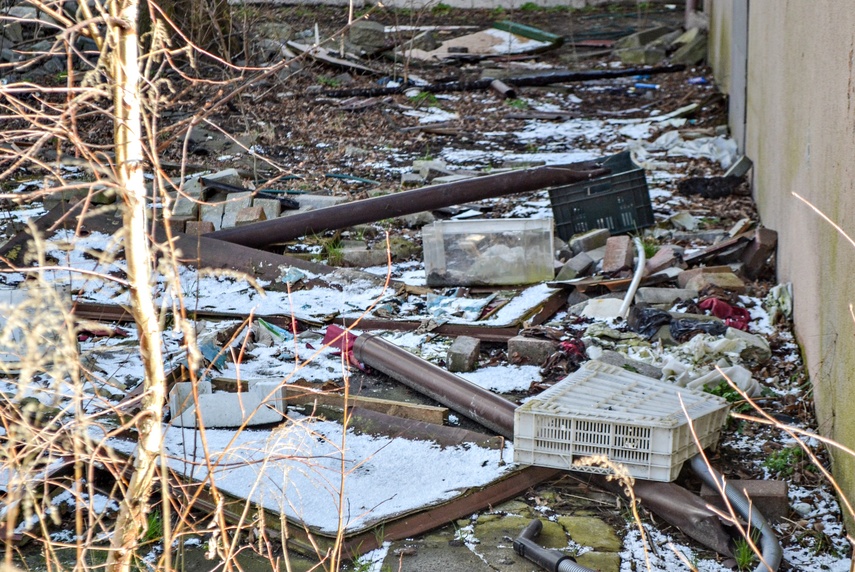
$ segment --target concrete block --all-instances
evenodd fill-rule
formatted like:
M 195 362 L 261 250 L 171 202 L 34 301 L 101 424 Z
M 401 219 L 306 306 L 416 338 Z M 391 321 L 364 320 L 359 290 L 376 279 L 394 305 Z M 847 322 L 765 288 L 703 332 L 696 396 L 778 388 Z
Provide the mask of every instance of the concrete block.
M 423 185 L 426 181 L 424 177 L 417 173 L 401 173 L 401 186 L 419 186 Z
M 248 206 L 238 211 L 235 217 L 235 226 L 243 226 L 267 220 L 264 210 L 261 206 Z
M 644 46 L 644 47 L 621 50 L 619 55 L 622 62 L 626 64 L 641 65 L 654 65 L 662 61 L 666 56 L 666 49 L 662 46 Z
M 705 289 L 712 288 L 718 288 L 729 292 L 742 293 L 746 292 L 746 284 L 737 276 L 729 271 L 720 273 L 702 273 L 689 280 L 685 285 L 686 289 L 696 290 L 702 293 Z
M 586 254 L 593 259 L 595 265 L 601 263 L 604 258 L 606 250 L 605 246 L 600 247 L 595 249 L 586 251 Z
M 753 505 L 769 520 L 773 522 L 778 521 L 788 516 L 789 512 L 788 489 L 786 481 L 777 480 L 737 480 L 728 480 L 729 484 L 747 495 Z M 719 491 L 705 484 L 701 488 L 700 494 L 701 498 L 711 505 L 716 507 L 727 513 L 727 509 Z
M 179 382 L 174 384 L 169 393 L 168 401 L 171 415 L 173 418 L 193 405 L 193 383 L 189 382 Z M 196 391 L 198 395 L 209 394 L 212 392 L 211 383 L 208 381 L 198 381 Z
M 266 220 L 274 219 L 279 217 L 282 211 L 282 206 L 279 200 L 275 199 L 255 198 L 252 203 L 252 207 L 261 207 L 265 214 Z
M 521 336 L 515 336 L 508 341 L 508 355 L 511 361 L 514 362 L 521 360 L 534 365 L 541 365 L 557 350 L 557 343 L 551 340 L 540 339 Z
M 631 268 L 633 260 L 633 254 L 634 250 L 633 243 L 630 237 L 626 235 L 607 238 L 606 249 L 603 260 L 602 271 L 607 274 L 618 272 L 625 269 Z
M 682 254 L 684 249 L 680 247 L 671 245 L 664 245 L 646 262 L 645 270 L 648 275 L 654 274 L 666 268 L 677 266 L 681 261 Z
M 413 162 L 413 172 L 417 173 L 423 178 L 429 182 L 438 177 L 458 174 L 452 170 L 447 168 L 445 162 L 437 160 L 417 160 Z
M 222 228 L 230 228 L 236 226 L 236 219 L 239 212 L 245 208 L 251 207 L 252 197 L 252 193 L 248 192 L 244 193 L 230 193 L 227 201 L 223 203 L 224 209 L 224 213 L 222 221 Z
M 351 25 L 348 36 L 349 41 L 369 51 L 373 51 L 379 49 L 384 48 L 386 41 L 385 26 L 378 22 L 370 20 L 358 20 Z
M 685 288 L 689 281 L 696 276 L 703 273 L 720 273 L 731 272 L 731 268 L 728 266 L 712 266 L 708 267 L 698 267 L 681 272 L 677 278 L 677 283 L 680 288 Z
M 370 250 L 364 247 L 347 247 L 342 249 L 341 258 L 342 265 L 352 267 L 361 267 L 386 266 L 388 261 L 387 254 L 384 249 L 376 249 Z
M 594 260 L 587 253 L 583 252 L 573 257 L 564 265 L 559 273 L 559 277 L 555 278 L 558 280 L 568 280 L 586 274 L 594 264 Z M 567 272 L 568 278 L 560 278 L 561 274 Z M 572 270 L 574 276 L 568 276 Z
M 706 35 L 698 35 L 695 39 L 679 48 L 671 57 L 672 64 L 676 64 L 695 65 L 701 62 L 706 58 L 707 52 L 707 39 Z
M 224 202 L 216 202 L 214 203 L 206 203 L 201 205 L 200 212 L 200 219 L 206 222 L 210 222 L 213 226 L 215 230 L 220 230 L 222 227 L 222 222 L 224 214 Z
M 610 233 L 608 229 L 595 229 L 583 234 L 571 238 L 569 245 L 574 254 L 578 254 L 582 252 L 587 252 L 605 246 L 608 238 L 610 237 Z
M 768 228 L 762 227 L 757 229 L 753 242 L 749 244 L 742 256 L 742 261 L 744 264 L 744 273 L 750 278 L 756 278 L 763 270 L 768 259 L 775 251 L 777 244 L 777 232 Z
M 192 235 L 200 235 L 212 232 L 215 230 L 213 223 L 209 221 L 194 221 L 188 221 L 185 226 L 185 233 Z
M 671 32 L 672 28 L 661 26 L 646 29 L 624 37 L 617 40 L 614 45 L 615 49 L 639 48 L 644 46 Z
M 690 300 L 698 297 L 698 292 L 693 290 L 684 289 L 666 288 L 643 287 L 638 289 L 635 298 L 635 304 L 662 305 L 666 305 L 671 306 L 679 300 Z
M 476 368 L 480 351 L 480 339 L 467 336 L 459 336 L 454 341 L 448 351 L 446 362 L 448 371 L 453 372 L 466 372 L 474 370 Z

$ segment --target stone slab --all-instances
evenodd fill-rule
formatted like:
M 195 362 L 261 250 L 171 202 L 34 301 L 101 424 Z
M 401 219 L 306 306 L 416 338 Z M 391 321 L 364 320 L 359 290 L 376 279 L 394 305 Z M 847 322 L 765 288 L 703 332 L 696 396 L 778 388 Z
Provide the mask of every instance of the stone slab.
M 508 341 L 508 354 L 511 361 L 522 360 L 534 365 L 541 365 L 556 351 L 557 347 L 556 342 L 549 340 L 519 336 L 515 336 Z

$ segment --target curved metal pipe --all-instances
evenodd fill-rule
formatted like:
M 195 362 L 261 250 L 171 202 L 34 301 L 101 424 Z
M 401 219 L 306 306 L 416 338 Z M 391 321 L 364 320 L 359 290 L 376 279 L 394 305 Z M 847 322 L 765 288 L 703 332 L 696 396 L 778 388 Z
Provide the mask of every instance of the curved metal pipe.
M 362 334 L 356 338 L 353 347 L 353 355 L 357 360 L 378 370 L 420 393 L 429 397 L 462 415 L 479 423 L 505 437 L 510 439 L 514 439 L 514 412 L 517 406 L 513 403 L 495 394 L 420 358 L 405 350 L 381 338 L 376 334 Z
M 709 486 L 716 490 L 723 490 L 726 497 L 738 514 L 761 532 L 760 545 L 762 560 L 754 572 L 776 572 L 782 560 L 782 549 L 777 537 L 768 522 L 759 510 L 751 504 L 748 498 L 740 491 L 723 479 L 722 475 L 710 467 L 702 455 L 697 454 L 690 461 L 692 470 Z

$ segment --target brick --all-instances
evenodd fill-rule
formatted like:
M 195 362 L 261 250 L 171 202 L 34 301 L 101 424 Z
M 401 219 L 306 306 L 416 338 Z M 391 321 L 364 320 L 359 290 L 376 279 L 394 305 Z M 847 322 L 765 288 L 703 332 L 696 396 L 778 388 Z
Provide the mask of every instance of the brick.
M 228 199 L 224 204 L 224 215 L 222 221 L 222 228 L 230 228 L 236 226 L 235 222 L 238 212 L 245 208 L 251 207 L 252 197 L 252 192 L 244 193 L 230 193 Z
M 535 365 L 541 365 L 557 350 L 557 343 L 550 340 L 547 340 L 522 336 L 518 336 L 511 338 L 508 342 L 508 354 L 513 362 L 519 359 Z
M 263 210 L 267 220 L 278 218 L 280 215 L 282 210 L 282 206 L 279 200 L 275 199 L 255 198 L 252 203 L 252 206 L 256 207 L 261 207 Z
M 744 264 L 744 271 L 747 276 L 752 279 L 757 277 L 763 269 L 768 258 L 774 253 L 777 243 L 777 231 L 762 227 L 757 229 L 753 242 L 749 244 L 742 256 L 742 260 Z
M 199 235 L 214 232 L 214 227 L 213 223 L 206 221 L 197 221 L 193 220 L 186 223 L 185 230 L 186 233 L 192 235 Z
M 729 480 L 728 483 L 740 491 L 744 491 L 757 509 L 769 520 L 774 522 L 786 517 L 789 513 L 789 503 L 787 493 L 787 482 L 779 480 Z M 719 491 L 704 484 L 699 495 L 703 500 L 727 513 L 727 509 Z
M 448 371 L 453 372 L 466 372 L 474 370 L 476 368 L 480 351 L 480 340 L 469 336 L 459 336 L 454 341 L 448 351 L 446 362 Z
M 699 295 L 697 291 L 685 289 L 644 287 L 638 289 L 635 298 L 636 304 L 663 305 L 671 306 L 679 300 L 688 300 L 696 298 Z
M 259 206 L 249 206 L 238 211 L 235 218 L 235 226 L 241 226 L 263 221 L 267 219 L 263 208 Z
M 196 219 L 185 216 L 173 216 L 168 219 L 164 219 L 164 224 L 168 224 L 170 228 L 171 234 L 174 236 L 179 233 L 184 233 L 185 231 L 186 224 L 191 221 L 193 221 Z
M 731 272 L 731 268 L 728 266 L 712 266 L 708 267 L 699 267 L 683 271 L 677 278 L 677 283 L 680 288 L 686 288 L 689 281 L 696 276 L 703 273 L 720 273 Z
M 676 266 L 681 263 L 683 248 L 671 245 L 667 245 L 662 247 L 646 262 L 645 269 L 646 274 L 651 275 L 667 268 Z
M 719 273 L 701 273 L 692 278 L 685 286 L 688 289 L 696 290 L 702 293 L 705 289 L 712 288 L 718 288 L 729 292 L 742 293 L 746 292 L 746 284 L 737 276 L 730 271 Z
M 602 272 L 608 274 L 617 272 L 631 267 L 633 259 L 633 242 L 628 235 L 609 237 L 606 244 L 606 251 L 603 259 Z
M 608 238 L 610 237 L 610 233 L 608 229 L 596 229 L 571 238 L 569 245 L 574 254 L 590 251 L 605 246 Z

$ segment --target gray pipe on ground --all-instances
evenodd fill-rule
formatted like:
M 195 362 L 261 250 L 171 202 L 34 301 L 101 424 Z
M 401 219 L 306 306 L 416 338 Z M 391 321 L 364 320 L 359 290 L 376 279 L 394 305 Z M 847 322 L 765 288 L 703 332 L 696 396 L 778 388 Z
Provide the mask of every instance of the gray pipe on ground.
M 422 359 L 374 334 L 362 334 L 356 338 L 353 348 L 353 355 L 359 361 L 380 371 L 412 389 L 429 397 L 466 417 L 475 421 L 509 439 L 514 439 L 514 418 L 515 404 L 497 395 Z
M 405 215 L 491 198 L 543 189 L 548 187 L 571 184 L 605 175 L 611 172 L 593 161 L 534 168 L 475 178 L 371 198 L 255 223 L 240 227 L 219 230 L 203 236 L 241 245 L 258 248 L 304 236 Z
M 752 504 L 745 494 L 723 479 L 722 475 L 709 466 L 703 456 L 699 454 L 690 459 L 691 468 L 706 484 L 715 490 L 723 490 L 726 498 L 737 513 L 753 528 L 759 531 L 761 535 L 759 545 L 763 562 L 758 565 L 754 572 L 776 572 L 782 560 L 782 548 L 774 531 L 760 511 Z

